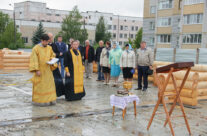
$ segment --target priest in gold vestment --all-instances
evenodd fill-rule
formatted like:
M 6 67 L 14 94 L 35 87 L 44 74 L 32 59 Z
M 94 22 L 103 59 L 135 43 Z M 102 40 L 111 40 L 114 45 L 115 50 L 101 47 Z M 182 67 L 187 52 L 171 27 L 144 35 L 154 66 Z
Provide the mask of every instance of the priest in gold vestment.
M 83 67 L 81 54 L 78 49 L 78 41 L 73 41 L 71 45 L 71 49 L 65 53 L 64 58 L 64 64 L 66 73 L 65 80 L 65 97 L 67 101 L 71 101 L 80 100 L 85 96 L 85 92 L 83 80 Z
M 29 71 L 34 73 L 32 74 L 34 74 L 32 79 L 31 80 L 33 84 L 32 102 L 35 104 L 42 106 L 46 106 L 55 104 L 56 98 L 56 92 L 54 80 L 52 71 L 56 68 L 57 68 L 57 64 L 50 65 L 46 63 L 49 61 L 53 58 L 55 57 L 55 55 L 51 47 L 49 45 L 48 47 L 48 42 L 49 38 L 47 34 L 44 34 L 41 39 L 41 43 L 37 44 L 32 50 L 32 55 L 31 53 L 30 60 Z

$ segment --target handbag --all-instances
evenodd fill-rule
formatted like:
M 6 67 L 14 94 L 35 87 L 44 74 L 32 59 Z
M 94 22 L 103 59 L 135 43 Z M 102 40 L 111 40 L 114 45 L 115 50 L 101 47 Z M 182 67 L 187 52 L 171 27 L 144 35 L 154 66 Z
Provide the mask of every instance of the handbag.
M 148 75 L 152 75 L 153 74 L 153 70 L 149 69 L 148 68 L 147 73 Z
M 131 74 L 134 74 L 136 72 L 134 71 L 136 70 L 132 69 L 130 70 Z

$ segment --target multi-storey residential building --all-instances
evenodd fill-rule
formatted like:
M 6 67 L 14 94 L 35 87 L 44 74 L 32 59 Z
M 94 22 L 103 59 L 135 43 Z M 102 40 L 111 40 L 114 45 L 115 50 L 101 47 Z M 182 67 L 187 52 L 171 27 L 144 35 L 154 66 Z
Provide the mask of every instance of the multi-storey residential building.
M 207 15 L 207 0 L 145 0 L 144 7 L 143 34 L 143 38 L 150 46 L 159 48 L 161 47 L 170 48 L 168 47 L 179 48 L 207 48 Z
M 55 36 L 61 30 L 61 26 L 63 19 L 71 12 L 64 10 L 50 9 L 46 7 L 46 3 L 36 2 L 27 1 L 23 2 L 17 3 L 14 4 L 14 8 L 16 23 L 18 30 L 18 31 L 22 33 L 22 37 L 27 45 L 31 45 L 32 43 L 31 39 L 34 31 L 35 31 L 40 21 L 43 23 L 44 29 L 48 32 L 52 32 Z M 87 29 L 88 35 L 89 33 L 88 38 L 91 42 L 92 44 L 95 40 L 95 29 L 100 17 L 103 16 L 105 20 L 109 33 L 110 31 L 112 36 L 111 41 L 115 42 L 117 41 L 122 45 L 128 41 L 128 38 L 134 39 L 138 30 L 142 27 L 142 18 L 140 17 L 135 17 L 121 16 L 115 15 L 111 13 L 106 13 L 95 11 L 88 11 L 86 12 L 81 12 L 82 17 L 85 21 L 85 26 L 82 26 Z M 0 9 L 3 12 L 9 14 L 12 19 L 13 17 L 13 12 L 12 10 L 8 10 Z

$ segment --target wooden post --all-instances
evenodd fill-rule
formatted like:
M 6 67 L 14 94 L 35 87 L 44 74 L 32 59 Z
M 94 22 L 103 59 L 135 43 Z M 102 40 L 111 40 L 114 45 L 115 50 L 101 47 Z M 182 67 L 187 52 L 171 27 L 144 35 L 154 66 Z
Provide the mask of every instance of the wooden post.
M 197 48 L 196 53 L 196 64 L 200 63 L 199 62 L 199 56 L 200 50 L 201 49 Z
M 154 48 L 154 62 L 156 59 L 157 48 Z
M 112 116 L 114 116 L 115 110 L 115 106 L 113 106 Z
M 174 48 L 173 53 L 173 62 L 177 61 L 176 60 L 176 48 Z

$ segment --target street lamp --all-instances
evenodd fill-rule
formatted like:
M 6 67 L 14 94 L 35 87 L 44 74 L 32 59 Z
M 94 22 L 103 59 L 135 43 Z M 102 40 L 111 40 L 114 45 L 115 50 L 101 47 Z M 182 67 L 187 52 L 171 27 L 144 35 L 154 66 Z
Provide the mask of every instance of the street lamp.
M 14 6 L 11 5 L 13 4 L 9 4 L 9 7 L 10 5 L 13 9 L 13 14 L 14 28 L 14 45 L 16 45 L 16 28 L 15 15 L 15 11 Z
M 84 39 L 86 36 L 86 27 L 85 29 L 86 21 L 86 17 L 84 17 Z M 84 41 L 84 45 L 85 47 L 85 43 Z

